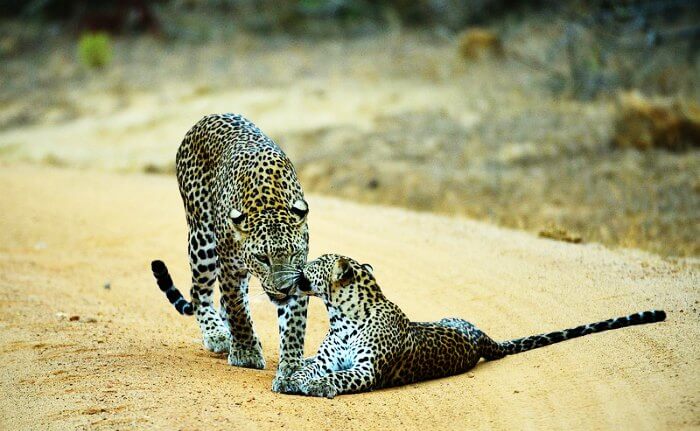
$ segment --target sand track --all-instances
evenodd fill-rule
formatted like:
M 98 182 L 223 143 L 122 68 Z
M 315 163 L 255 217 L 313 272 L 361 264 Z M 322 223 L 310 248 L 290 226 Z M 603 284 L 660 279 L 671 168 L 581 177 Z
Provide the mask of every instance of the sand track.
M 254 282 L 251 301 L 257 329 L 262 340 L 269 369 L 257 371 L 229 367 L 223 357 L 203 351 L 194 321 L 175 314 L 151 279 L 148 262 L 155 257 L 164 258 L 180 287 L 187 287 L 184 217 L 174 178 L 114 174 L 0 165 L 0 387 L 0 429 L 418 429 L 676 429 L 700 427 L 700 304 L 698 265 L 692 262 L 671 263 L 638 251 L 613 252 L 596 245 L 574 245 L 554 242 L 476 222 L 416 214 L 402 210 L 359 205 L 320 197 L 310 197 L 311 257 L 332 250 L 372 263 L 386 294 L 416 320 L 432 320 L 447 316 L 467 317 L 498 339 L 546 331 L 650 308 L 665 308 L 669 315 L 668 322 L 600 334 L 478 366 L 473 372 L 445 379 L 370 393 L 324 400 L 274 394 L 270 389 L 277 357 L 275 311 Z M 327 327 L 324 309 L 314 300 L 307 342 L 309 354 L 318 345 Z

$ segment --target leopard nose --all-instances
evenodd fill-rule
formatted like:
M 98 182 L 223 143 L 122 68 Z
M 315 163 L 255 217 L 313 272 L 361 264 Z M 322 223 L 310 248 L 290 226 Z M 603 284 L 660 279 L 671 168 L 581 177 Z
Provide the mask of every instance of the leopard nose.
M 297 286 L 301 292 L 309 292 L 311 291 L 311 287 L 309 279 L 307 278 L 302 274 L 299 278 L 297 282 Z

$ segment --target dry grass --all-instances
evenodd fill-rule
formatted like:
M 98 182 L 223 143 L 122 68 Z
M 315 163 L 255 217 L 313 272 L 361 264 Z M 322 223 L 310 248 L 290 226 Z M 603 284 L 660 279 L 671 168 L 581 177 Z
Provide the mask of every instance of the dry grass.
M 570 106 L 532 108 L 527 105 L 509 107 L 509 115 L 495 113 L 472 129 L 467 129 L 445 113 L 411 113 L 378 122 L 373 131 L 351 133 L 346 130 L 327 130 L 299 136 L 284 136 L 279 139 L 295 156 L 302 181 L 312 190 L 367 202 L 388 204 L 490 220 L 499 224 L 538 232 L 553 224 L 565 230 L 579 232 L 586 241 L 646 249 L 666 255 L 699 255 L 697 214 L 699 208 L 700 158 L 696 152 L 674 153 L 657 150 L 642 153 L 615 149 L 608 145 L 611 126 L 609 111 L 604 104 L 592 110 L 590 106 L 575 104 Z
M 500 35 L 490 30 L 482 28 L 471 28 L 459 34 L 457 42 L 459 53 L 464 59 L 471 60 L 478 60 L 487 57 L 503 57 L 504 53 L 503 44 Z
M 617 114 L 613 144 L 623 148 L 629 147 L 644 150 L 658 148 L 676 151 L 683 150 L 693 147 L 700 147 L 700 105 L 682 100 L 656 99 L 648 99 L 636 91 L 620 95 L 617 106 Z

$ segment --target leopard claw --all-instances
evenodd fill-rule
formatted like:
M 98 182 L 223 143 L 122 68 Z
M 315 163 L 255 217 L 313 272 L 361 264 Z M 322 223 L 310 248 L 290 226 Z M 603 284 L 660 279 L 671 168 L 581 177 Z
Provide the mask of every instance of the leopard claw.
M 300 389 L 304 395 L 319 397 L 324 397 L 330 399 L 334 398 L 337 394 L 337 391 L 335 387 L 326 381 L 322 379 L 312 379 Z

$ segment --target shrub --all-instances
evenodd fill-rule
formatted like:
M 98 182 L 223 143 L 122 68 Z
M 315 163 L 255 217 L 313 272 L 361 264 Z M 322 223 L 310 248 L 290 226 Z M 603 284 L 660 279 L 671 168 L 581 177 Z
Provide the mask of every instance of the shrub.
M 78 54 L 81 63 L 91 69 L 99 69 L 108 65 L 112 58 L 112 44 L 110 36 L 102 31 L 97 33 L 88 33 L 81 36 L 78 46 Z

